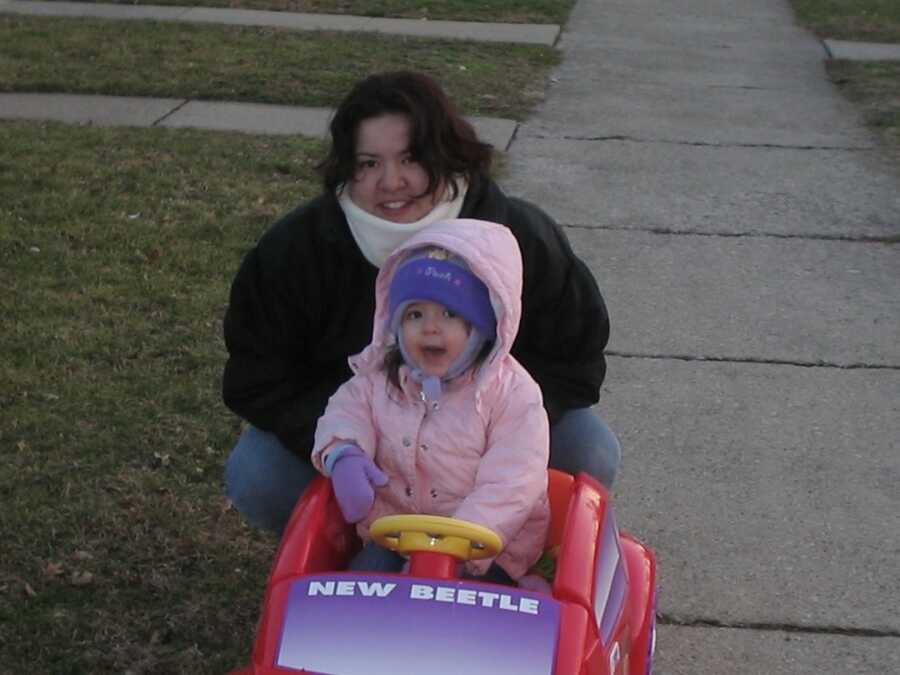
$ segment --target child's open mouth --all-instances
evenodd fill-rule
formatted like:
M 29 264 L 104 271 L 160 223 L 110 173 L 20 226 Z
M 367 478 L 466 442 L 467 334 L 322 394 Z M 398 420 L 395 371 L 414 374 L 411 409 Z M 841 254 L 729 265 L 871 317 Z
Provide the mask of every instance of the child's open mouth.
M 432 346 L 426 346 L 421 349 L 424 356 L 431 358 L 437 358 L 442 357 L 446 353 L 446 349 L 442 347 Z

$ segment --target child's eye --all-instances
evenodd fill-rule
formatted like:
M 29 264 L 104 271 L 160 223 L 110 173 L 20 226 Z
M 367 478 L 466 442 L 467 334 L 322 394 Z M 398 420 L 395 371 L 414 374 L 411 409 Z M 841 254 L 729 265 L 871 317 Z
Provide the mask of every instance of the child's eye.
M 361 170 L 374 168 L 377 164 L 376 160 L 372 159 L 362 159 L 357 161 L 356 166 L 357 170 Z
M 445 309 L 444 312 L 444 316 L 448 318 L 453 318 L 457 317 L 457 313 L 449 309 Z
M 415 310 L 407 310 L 405 317 L 407 319 L 417 319 L 421 318 L 422 314 L 420 310 L 413 309 Z

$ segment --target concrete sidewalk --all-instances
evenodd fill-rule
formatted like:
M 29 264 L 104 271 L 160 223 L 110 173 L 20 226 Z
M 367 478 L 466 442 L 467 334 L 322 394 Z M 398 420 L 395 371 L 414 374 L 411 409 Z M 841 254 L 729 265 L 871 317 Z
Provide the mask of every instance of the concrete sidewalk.
M 831 58 L 858 61 L 900 61 L 900 44 L 869 43 L 827 39 L 823 41 Z
M 0 93 L 0 119 L 33 119 L 85 125 L 186 128 L 191 128 L 273 135 L 298 134 L 323 138 L 327 136 L 328 126 L 333 110 L 329 108 L 303 107 L 268 104 L 178 99 L 35 93 Z M 517 121 L 503 118 L 468 117 L 481 137 L 503 151 L 509 146 L 517 128 Z
M 609 303 L 612 326 L 609 369 L 599 407 L 622 439 L 624 463 L 616 489 L 619 523 L 655 548 L 659 556 L 661 625 L 655 673 L 666 675 L 881 675 L 900 672 L 900 428 L 900 180 L 852 106 L 829 83 L 823 66 L 828 55 L 818 39 L 797 27 L 785 0 L 579 0 L 559 42 L 565 57 L 543 106 L 521 126 L 511 147 L 507 190 L 537 201 L 568 226 L 573 245 L 588 260 Z
M 307 14 L 275 11 L 245 10 L 224 8 L 111 4 L 100 3 L 27 0 L 0 0 L 0 13 L 64 17 L 90 17 L 123 20 L 150 20 L 274 27 L 296 30 L 319 30 L 353 32 L 371 32 L 418 37 L 470 40 L 484 42 L 492 42 L 553 45 L 559 37 L 559 25 L 543 24 L 523 24 L 382 18 L 349 15 Z

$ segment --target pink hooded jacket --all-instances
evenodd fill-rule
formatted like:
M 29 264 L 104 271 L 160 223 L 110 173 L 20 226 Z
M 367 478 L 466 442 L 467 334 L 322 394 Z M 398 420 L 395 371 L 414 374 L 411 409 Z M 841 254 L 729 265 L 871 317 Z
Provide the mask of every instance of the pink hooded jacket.
M 368 525 L 381 516 L 402 513 L 423 513 L 456 517 L 486 526 L 499 534 L 505 547 L 496 560 L 512 578 L 519 579 L 541 555 L 550 519 L 547 495 L 547 470 L 549 450 L 549 425 L 539 386 L 510 353 L 521 316 L 522 262 L 517 242 L 507 227 L 479 220 L 459 219 L 439 222 L 422 229 L 392 254 L 379 271 L 376 283 L 376 303 L 372 344 L 348 361 L 355 375 L 335 392 L 318 423 L 312 461 L 324 474 L 324 455 L 335 445 L 349 441 L 361 447 L 390 478 L 386 488 L 377 488 L 374 507 L 357 528 L 361 538 L 368 540 Z M 412 379 L 406 366 L 400 368 L 401 393 L 389 383 L 382 362 L 394 339 L 388 329 L 388 290 L 396 267 L 413 251 L 434 244 L 462 257 L 488 288 L 497 320 L 497 339 L 488 357 L 478 366 L 445 385 L 437 409 L 430 409 L 420 398 L 420 386 Z M 467 563 L 470 573 L 484 574 L 492 560 Z

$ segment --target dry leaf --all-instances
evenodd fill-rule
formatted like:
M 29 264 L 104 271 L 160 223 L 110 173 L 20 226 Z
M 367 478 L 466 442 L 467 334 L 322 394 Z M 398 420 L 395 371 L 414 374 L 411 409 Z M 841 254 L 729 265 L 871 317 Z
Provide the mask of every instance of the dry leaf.
M 32 597 L 32 598 L 37 596 L 36 592 L 31 585 L 27 582 L 23 582 L 24 584 L 24 589 L 27 596 Z
M 94 556 L 90 553 L 82 550 L 78 550 L 71 556 L 75 559 L 81 561 L 92 560 Z
M 93 574 L 90 572 L 74 571 L 70 577 L 70 582 L 74 585 L 79 586 L 83 586 L 91 584 L 94 578 Z
M 61 575 L 64 571 L 63 563 L 60 562 L 48 561 L 44 568 L 44 572 L 45 576 L 54 577 Z

